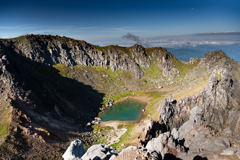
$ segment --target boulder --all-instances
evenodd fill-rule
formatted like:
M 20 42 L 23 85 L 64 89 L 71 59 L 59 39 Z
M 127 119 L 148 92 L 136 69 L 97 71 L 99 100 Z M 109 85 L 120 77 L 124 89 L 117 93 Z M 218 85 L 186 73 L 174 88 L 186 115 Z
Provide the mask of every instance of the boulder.
M 189 119 L 190 123 L 195 124 L 195 123 L 198 124 L 202 122 L 203 111 L 202 108 L 201 108 L 197 106 L 195 106 L 195 107 L 191 109 L 190 114 L 190 115 Z
M 97 144 L 99 145 L 94 145 L 90 147 L 87 151 L 81 158 L 81 160 L 90 160 L 88 159 L 100 160 L 104 159 L 105 160 L 109 160 L 113 155 L 117 156 L 118 155 L 116 151 L 115 150 L 110 148 L 109 146 L 101 144 Z
M 154 138 L 150 141 L 147 143 L 146 148 L 150 151 L 155 151 L 159 154 L 161 154 L 163 152 L 164 146 L 161 142 L 161 140 L 160 142 L 161 138 L 159 138 L 162 134 L 157 138 Z
M 165 144 L 167 144 L 168 140 L 168 138 L 170 134 L 171 133 L 167 132 L 162 134 L 161 134 L 156 138 L 154 138 L 147 143 L 146 148 L 147 149 L 152 152 L 154 151 L 161 155 L 163 158 L 165 153 L 166 153 L 165 150 L 166 150 L 165 148 Z
M 170 135 L 168 142 L 169 143 L 167 143 L 170 148 L 175 148 L 176 146 L 175 140 L 174 142 L 172 135 L 171 137 Z
M 237 149 L 233 148 L 231 148 L 223 150 L 224 151 L 220 154 L 223 155 L 235 155 L 237 153 Z
M 174 139 L 178 139 L 179 137 L 179 133 L 176 128 L 173 128 L 171 132 L 171 136 L 172 135 Z
M 96 122 L 97 121 L 101 121 L 101 118 L 97 117 L 95 117 Z
M 136 159 L 143 160 L 141 159 L 148 160 L 156 160 L 160 159 L 161 160 L 161 155 L 157 154 L 157 152 L 153 151 L 152 152 L 147 150 L 146 148 L 142 148 L 142 147 L 137 148 L 136 146 L 130 146 L 126 148 L 121 151 L 117 157 L 112 156 L 111 159 L 112 160 L 132 160 Z
M 194 129 L 195 125 L 200 125 L 202 122 L 203 111 L 200 107 L 196 106 L 195 107 L 191 109 L 190 114 L 189 120 L 182 125 L 179 129 L 178 131 L 179 133 L 179 137 L 180 139 L 184 137 L 185 135 L 189 134 L 190 131 Z
M 106 104 L 106 107 L 111 107 L 113 104 L 113 100 L 110 100 L 110 98 Z
M 63 156 L 64 160 L 71 160 L 76 159 L 80 158 L 79 159 L 84 155 L 86 151 L 83 147 L 83 142 L 81 140 L 77 139 L 76 141 L 75 139 L 67 149 L 63 155 L 62 158 Z
M 122 152 L 121 150 L 120 154 L 124 154 L 125 151 L 130 150 L 136 150 L 138 148 L 135 146 L 130 146 L 124 149 L 122 149 Z

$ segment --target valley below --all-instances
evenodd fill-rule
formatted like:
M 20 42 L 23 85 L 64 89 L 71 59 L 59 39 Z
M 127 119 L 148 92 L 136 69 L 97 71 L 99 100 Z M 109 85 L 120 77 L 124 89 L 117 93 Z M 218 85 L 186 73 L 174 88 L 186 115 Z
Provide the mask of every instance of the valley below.
M 223 51 L 218 50 L 204 54 L 204 58 L 191 58 L 189 62 L 182 62 L 164 48 L 160 47 L 146 48 L 140 45 L 136 44 L 131 47 L 124 47 L 112 45 L 103 47 L 90 44 L 86 42 L 65 37 L 46 35 L 27 35 L 9 39 L 0 39 L 0 159 L 80 159 L 85 160 L 94 159 L 117 160 L 154 159 L 158 160 L 177 159 L 189 160 L 206 159 L 227 160 L 240 159 L 240 64 L 227 56 Z M 126 113 L 130 117 L 136 121 L 105 120 L 100 118 L 108 109 L 124 102 L 130 102 L 131 99 L 145 105 L 140 110 L 136 120 L 135 112 Z

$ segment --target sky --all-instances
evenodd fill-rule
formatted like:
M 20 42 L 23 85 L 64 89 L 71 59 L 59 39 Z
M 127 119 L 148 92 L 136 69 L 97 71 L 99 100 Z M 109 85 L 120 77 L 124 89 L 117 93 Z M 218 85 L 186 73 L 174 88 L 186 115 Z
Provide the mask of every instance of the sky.
M 238 0 L 159 0 L 101 0 L 34 0 L 0 0 L 0 38 L 10 38 L 28 34 L 43 34 L 60 35 L 86 41 L 96 45 L 113 45 L 130 46 L 136 43 L 143 45 L 145 47 L 152 47 L 156 46 L 168 48 L 179 58 L 183 57 L 182 60 L 186 57 L 183 53 L 188 52 L 188 56 L 192 50 L 203 50 L 197 55 L 203 56 L 206 51 L 201 48 L 214 49 L 219 48 L 226 52 L 231 53 L 235 58 L 239 56 L 239 62 L 240 60 L 240 1 Z M 192 52 L 191 56 L 195 57 L 197 52 Z M 232 48 L 236 49 L 234 52 Z

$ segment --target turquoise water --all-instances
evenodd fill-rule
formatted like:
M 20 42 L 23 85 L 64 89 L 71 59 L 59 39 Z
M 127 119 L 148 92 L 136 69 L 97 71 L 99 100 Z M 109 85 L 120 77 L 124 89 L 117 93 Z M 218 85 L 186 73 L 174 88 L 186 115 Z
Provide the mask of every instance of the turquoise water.
M 142 110 L 143 109 L 145 105 L 142 103 L 137 102 L 135 101 L 129 100 L 120 103 L 110 108 L 105 111 L 104 112 L 100 117 L 102 120 L 103 121 L 136 121 L 140 119 L 141 118 L 141 114 Z

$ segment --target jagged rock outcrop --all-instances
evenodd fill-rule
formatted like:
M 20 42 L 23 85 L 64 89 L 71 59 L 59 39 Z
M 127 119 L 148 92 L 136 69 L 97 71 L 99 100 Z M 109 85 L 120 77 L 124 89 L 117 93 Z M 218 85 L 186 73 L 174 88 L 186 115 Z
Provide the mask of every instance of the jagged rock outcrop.
M 76 159 L 83 160 L 87 160 L 91 159 L 98 160 L 108 160 L 112 158 L 117 156 L 118 155 L 116 151 L 108 146 L 101 144 L 91 146 L 87 151 L 83 148 L 83 144 L 81 140 L 74 140 L 71 144 L 66 151 L 63 156 L 64 160 L 78 160 Z
M 169 153 L 171 153 L 175 156 L 176 156 L 178 152 L 185 152 L 185 148 L 178 140 L 174 139 L 170 132 L 166 132 L 161 134 L 156 138 L 154 138 L 147 143 L 146 148 L 149 151 L 155 151 L 159 154 L 161 155 L 162 159 L 164 159 L 165 155 Z
M 118 155 L 116 151 L 113 149 L 107 146 L 102 144 L 97 144 L 99 145 L 94 145 L 90 147 L 87 151 L 81 158 L 81 160 L 97 159 L 101 160 L 103 159 L 107 160 L 111 159 L 112 155 L 114 157 Z
M 229 139 L 223 136 L 220 136 L 214 137 L 215 133 L 215 131 L 211 130 L 205 123 L 203 119 L 203 113 L 204 113 L 202 108 L 198 106 L 195 106 L 195 107 L 191 109 L 189 120 L 182 125 L 179 129 L 178 131 L 174 128 L 171 133 L 175 135 L 175 137 L 178 137 L 178 141 L 182 141 L 185 147 L 189 150 L 188 154 L 194 153 L 205 152 L 211 152 L 209 153 L 216 152 L 220 152 L 227 148 L 231 146 Z
M 163 102 L 159 107 L 160 113 L 159 117 L 161 121 L 169 127 L 174 138 L 182 141 L 184 145 L 188 150 L 188 157 L 191 157 L 197 153 L 205 154 L 203 153 L 222 152 L 222 156 L 227 148 L 231 147 L 231 144 L 237 140 L 239 136 L 239 125 L 239 108 L 240 104 L 238 99 L 235 97 L 239 97 L 239 92 L 238 88 L 239 82 L 234 74 L 237 71 L 235 67 L 228 66 L 229 60 L 224 54 L 222 56 L 209 59 L 201 60 L 201 63 L 205 64 L 211 74 L 209 82 L 204 89 L 198 96 L 186 97 L 177 101 L 170 97 Z M 220 68 L 214 68 L 213 63 L 217 63 L 222 57 L 225 62 Z M 233 156 L 237 151 L 234 147 L 230 149 Z M 187 157 L 180 153 L 179 158 Z M 186 115 L 181 119 L 178 118 L 183 116 L 182 115 Z M 216 53 L 210 53 L 206 56 Z M 189 120 L 185 120 L 189 117 Z
M 220 78 L 218 77 L 212 77 L 212 78 L 209 83 L 201 94 L 201 96 L 203 100 L 202 106 L 204 107 L 204 117 L 208 124 L 209 125 L 215 129 L 218 130 L 224 129 L 226 125 L 231 126 L 230 129 L 233 134 L 235 129 L 234 124 L 236 124 L 237 120 L 236 121 L 236 116 L 230 114 L 234 111 L 238 113 L 240 112 L 238 111 L 237 111 L 239 107 L 239 100 L 235 97 L 238 97 L 239 93 L 239 89 L 238 88 L 239 82 L 228 69 L 223 69 L 221 73 L 220 74 Z
M 161 133 L 166 131 L 166 129 L 165 125 L 158 123 L 160 122 L 154 121 L 150 118 L 147 118 L 147 119 L 140 123 L 139 126 L 140 128 L 141 126 L 141 131 L 142 131 L 138 138 L 139 140 L 140 145 L 141 145 L 145 146 L 150 139 L 151 141 L 151 139 L 156 137 Z
M 78 140 L 74 140 L 65 152 L 62 157 L 65 159 L 63 160 L 69 160 L 81 158 L 86 152 L 86 151 L 83 147 L 83 142 L 81 140 L 77 139 Z
M 191 99 L 187 97 L 185 100 L 177 100 L 179 101 L 174 100 L 172 96 L 171 96 L 167 99 L 165 99 L 163 103 L 159 105 L 159 106 L 158 110 L 160 111 L 159 118 L 160 121 L 167 126 L 168 129 L 178 128 L 186 121 L 187 121 L 189 115 L 190 107 L 195 103 L 194 100 Z
M 173 63 L 172 58 L 173 58 L 172 55 L 171 55 L 166 52 L 165 52 L 163 56 L 160 64 L 159 64 L 160 66 L 163 70 L 163 76 L 170 76 L 171 74 L 171 78 L 176 75 L 180 73 L 179 72 L 175 67 Z
M 130 146 L 126 148 L 121 151 L 117 157 L 115 157 L 112 159 L 110 160 L 127 160 L 125 159 L 132 160 L 136 159 L 153 160 L 161 160 L 161 154 L 160 156 L 157 152 L 153 151 L 154 152 L 149 151 L 145 148 L 139 147 L 139 148 L 135 146 Z
M 133 60 L 135 60 L 137 64 L 138 64 L 144 68 L 149 68 L 151 65 L 150 59 L 147 57 L 144 47 L 140 45 L 136 44 L 135 45 L 131 47 L 132 51 L 132 56 Z
M 239 112 L 238 109 L 240 104 L 238 99 L 235 97 L 239 97 L 239 90 L 238 88 L 239 82 L 229 69 L 225 68 L 220 68 L 213 70 L 209 82 L 201 93 L 196 97 L 195 96 L 191 97 L 186 97 L 177 101 L 173 101 L 171 97 L 169 99 L 165 99 L 164 103 L 160 104 L 159 108 L 160 112 L 159 119 L 165 124 L 172 129 L 173 128 L 179 128 L 187 120 L 189 113 L 190 109 L 197 105 L 202 107 L 204 113 L 203 116 L 207 124 L 208 125 L 219 131 L 225 128 L 224 126 L 229 126 L 232 133 L 236 133 L 239 127 L 236 125 L 238 122 L 238 116 Z

